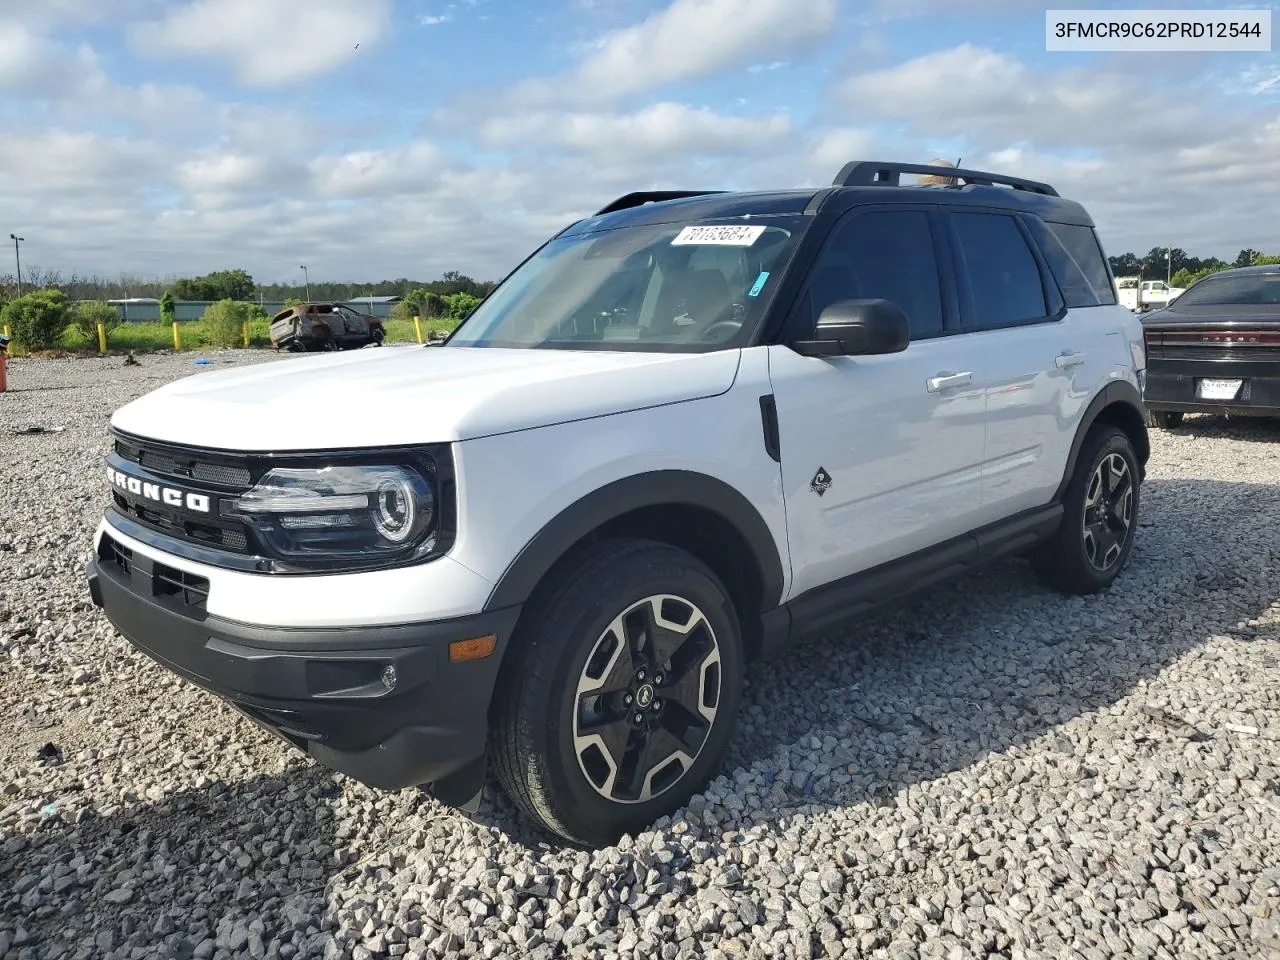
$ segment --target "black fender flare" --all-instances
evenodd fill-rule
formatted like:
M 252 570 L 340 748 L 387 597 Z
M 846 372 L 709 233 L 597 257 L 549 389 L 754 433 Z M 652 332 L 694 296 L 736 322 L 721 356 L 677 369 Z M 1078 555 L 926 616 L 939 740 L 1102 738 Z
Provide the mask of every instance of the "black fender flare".
M 522 548 L 497 582 L 483 609 L 495 610 L 526 603 L 543 577 L 575 544 L 606 523 L 638 509 L 666 505 L 689 506 L 711 511 L 733 527 L 748 547 L 759 570 L 763 586 L 762 609 L 767 610 L 780 604 L 784 580 L 782 558 L 769 528 L 758 510 L 742 493 L 725 482 L 705 474 L 682 470 L 662 470 L 633 475 L 610 483 L 591 492 L 557 514 Z
M 1089 433 L 1105 410 L 1116 405 L 1130 407 L 1144 439 L 1137 445 L 1140 464 L 1144 473 L 1151 446 L 1146 438 L 1145 408 L 1141 394 L 1133 384 L 1123 380 L 1117 380 L 1109 383 L 1095 396 L 1086 409 L 1073 439 L 1062 480 L 1054 495 L 1053 503 L 1060 502 L 1075 471 L 1080 449 Z

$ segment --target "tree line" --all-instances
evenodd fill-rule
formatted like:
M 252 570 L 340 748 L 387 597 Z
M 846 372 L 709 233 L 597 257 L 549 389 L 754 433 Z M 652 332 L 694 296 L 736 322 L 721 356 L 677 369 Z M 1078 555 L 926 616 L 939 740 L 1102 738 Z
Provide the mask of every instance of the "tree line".
M 167 293 L 173 300 L 219 301 L 226 299 L 242 301 L 303 299 L 309 294 L 313 301 L 346 302 L 370 296 L 408 296 L 419 290 L 446 297 L 463 293 L 481 300 L 497 285 L 491 281 L 479 281 L 456 271 L 448 271 L 435 281 L 400 279 L 361 283 L 324 281 L 260 284 L 244 269 L 216 271 L 202 276 L 165 278 L 127 274 L 114 279 L 73 273 L 64 276 L 60 271 L 23 267 L 22 288 L 24 292 L 42 289 L 60 289 L 71 300 L 109 300 L 135 298 L 163 299 Z M 0 305 L 19 295 L 16 274 L 0 274 Z
M 1181 248 L 1154 247 L 1141 259 L 1134 252 L 1108 257 L 1114 277 L 1140 276 L 1146 279 L 1160 279 L 1169 278 L 1172 286 L 1184 288 L 1212 273 L 1228 269 L 1268 264 L 1280 264 L 1280 256 L 1268 255 L 1250 248 L 1242 249 L 1233 262 L 1227 262 L 1215 257 L 1203 258 L 1192 257 Z

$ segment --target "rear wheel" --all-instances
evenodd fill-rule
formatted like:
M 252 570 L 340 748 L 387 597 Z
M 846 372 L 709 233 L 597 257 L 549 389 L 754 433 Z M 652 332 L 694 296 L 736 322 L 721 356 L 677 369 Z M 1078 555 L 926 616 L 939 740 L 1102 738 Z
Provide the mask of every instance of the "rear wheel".
M 583 552 L 524 615 L 497 703 L 494 737 L 495 766 L 504 789 L 524 812 L 567 840 L 594 846 L 611 843 L 624 833 L 635 833 L 681 806 L 711 778 L 733 731 L 742 687 L 742 648 L 737 617 L 725 590 L 712 571 L 691 555 L 666 545 L 641 541 L 610 541 Z
M 1178 411 L 1148 411 L 1146 417 L 1149 426 L 1165 429 L 1175 428 L 1183 422 L 1185 413 Z
M 1131 550 L 1137 523 L 1139 502 L 1140 468 L 1132 442 L 1124 432 L 1110 425 L 1092 430 L 1081 449 L 1076 468 L 1063 499 L 1064 515 L 1056 534 L 1032 553 L 1031 560 L 1035 571 L 1047 585 L 1068 594 L 1090 594 L 1109 586 L 1126 563 Z

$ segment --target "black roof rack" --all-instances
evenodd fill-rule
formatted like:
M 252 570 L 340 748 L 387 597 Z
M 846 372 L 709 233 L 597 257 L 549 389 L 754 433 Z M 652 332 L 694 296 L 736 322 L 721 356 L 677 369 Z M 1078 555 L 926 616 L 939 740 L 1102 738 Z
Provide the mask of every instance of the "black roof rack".
M 593 215 L 597 216 L 643 205 L 649 203 L 659 202 L 690 197 L 725 193 L 727 191 L 715 190 L 703 190 L 701 191 L 660 191 L 634 192 L 620 197 Z
M 1007 185 L 1015 189 L 1055 197 L 1060 195 L 1050 184 L 962 168 L 891 162 L 851 161 L 843 167 L 832 183 L 837 187 L 885 185 L 898 187 L 902 173 L 939 176 L 963 180 L 968 184 L 992 185 L 997 184 Z

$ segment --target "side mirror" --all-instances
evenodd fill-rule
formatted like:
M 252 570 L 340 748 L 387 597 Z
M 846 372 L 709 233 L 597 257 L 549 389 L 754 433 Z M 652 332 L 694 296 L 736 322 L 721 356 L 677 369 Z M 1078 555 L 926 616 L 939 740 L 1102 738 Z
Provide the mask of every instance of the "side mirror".
M 908 318 L 896 305 L 886 299 L 839 300 L 824 309 L 817 322 L 812 340 L 795 342 L 790 345 L 797 353 L 806 356 L 871 355 L 895 353 L 906 349 L 910 339 Z

